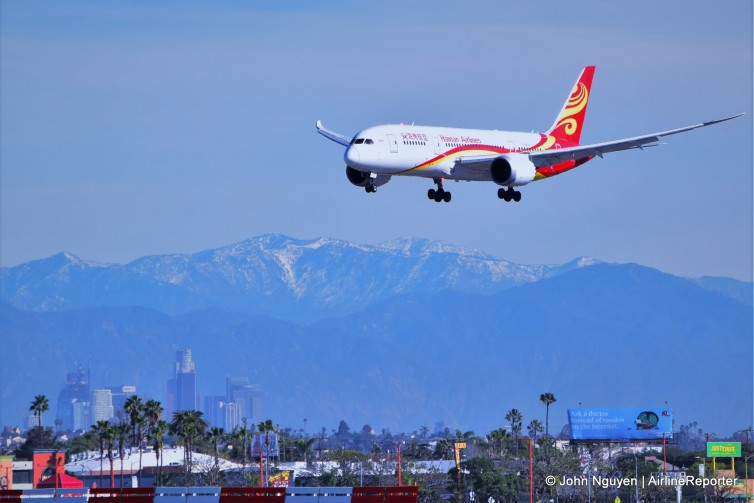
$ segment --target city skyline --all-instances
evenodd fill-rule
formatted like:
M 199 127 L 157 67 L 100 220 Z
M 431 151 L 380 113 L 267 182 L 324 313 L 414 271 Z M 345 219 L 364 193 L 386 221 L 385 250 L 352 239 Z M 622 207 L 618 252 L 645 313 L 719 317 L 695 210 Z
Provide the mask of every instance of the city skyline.
M 156 399 L 164 404 L 165 417 L 168 421 L 176 410 L 197 410 L 202 412 L 210 425 L 225 428 L 228 432 L 246 422 L 251 426 L 264 421 L 264 393 L 259 385 L 250 384 L 249 378 L 243 376 L 225 377 L 226 395 L 201 395 L 196 386 L 196 367 L 190 347 L 176 350 L 173 376 L 169 380 L 164 395 Z M 55 425 L 56 430 L 73 431 L 83 430 L 88 431 L 90 426 L 100 421 L 112 420 L 125 421 L 124 407 L 128 397 L 135 395 L 148 399 L 153 397 L 139 395 L 137 387 L 131 384 L 112 386 L 91 386 L 91 369 L 84 373 L 82 364 L 76 364 L 74 370 L 68 373 L 66 385 L 60 390 L 57 400 L 49 409 L 55 413 L 43 415 L 43 426 Z

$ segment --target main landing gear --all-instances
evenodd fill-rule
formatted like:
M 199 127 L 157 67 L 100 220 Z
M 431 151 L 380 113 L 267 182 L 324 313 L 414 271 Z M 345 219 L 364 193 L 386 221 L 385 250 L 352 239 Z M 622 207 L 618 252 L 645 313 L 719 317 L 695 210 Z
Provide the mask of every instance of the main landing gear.
M 498 188 L 498 198 L 503 199 L 507 202 L 513 201 L 518 202 L 521 200 L 521 193 L 515 190 L 511 187 L 508 187 L 507 190 L 503 188 Z
M 434 179 L 434 182 L 437 186 L 437 190 L 433 188 L 429 189 L 427 193 L 428 198 L 433 200 L 438 203 L 442 201 L 447 203 L 451 201 L 451 194 L 449 191 L 445 191 L 443 188 L 441 179 Z
M 365 184 L 364 188 L 367 193 L 372 193 L 376 192 L 377 189 L 376 188 L 373 184 L 370 183 L 366 185 Z

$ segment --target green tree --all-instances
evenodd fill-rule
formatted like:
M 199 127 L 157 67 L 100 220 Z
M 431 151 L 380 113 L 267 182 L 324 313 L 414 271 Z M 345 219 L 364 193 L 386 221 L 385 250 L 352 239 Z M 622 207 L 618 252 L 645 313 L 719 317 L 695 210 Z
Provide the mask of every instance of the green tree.
M 177 435 L 182 440 L 184 447 L 184 452 L 185 474 L 187 483 L 192 469 L 193 459 L 193 445 L 195 440 L 204 436 L 208 425 L 202 416 L 202 412 L 193 410 L 181 410 L 175 412 L 173 416 L 173 420 L 170 424 L 169 432 L 173 435 Z
M 75 454 L 92 451 L 96 451 L 98 446 L 98 438 L 96 433 L 92 431 L 88 431 L 83 434 L 69 441 L 66 455 L 70 460 L 70 456 Z
M 91 430 L 97 437 L 99 446 L 100 462 L 100 487 L 104 486 L 102 478 L 103 468 L 104 453 L 106 445 L 106 438 L 108 430 L 111 428 L 109 421 L 100 420 L 95 424 L 91 426 Z
M 246 426 L 245 417 L 241 426 L 236 426 L 230 434 L 233 444 L 233 453 L 232 455 L 234 459 L 240 458 L 242 462 L 242 472 L 246 473 L 247 455 L 247 445 L 249 432 Z M 240 444 L 240 448 L 236 447 Z
M 546 407 L 546 412 L 545 435 L 549 437 L 549 409 L 550 405 L 556 402 L 556 399 L 553 393 L 547 392 L 540 395 L 540 400 Z
M 156 485 L 162 482 L 162 457 L 164 445 L 164 438 L 170 428 L 168 423 L 160 419 L 150 428 L 150 434 L 153 442 L 153 446 L 158 467 L 158 476 L 156 481 Z
M 20 457 L 30 457 L 35 449 L 50 449 L 55 448 L 57 441 L 55 433 L 53 429 L 49 427 L 41 427 L 35 426 L 28 431 L 26 440 L 16 451 Z
M 270 443 L 269 438 L 269 434 L 274 431 L 274 426 L 272 420 L 268 419 L 267 420 L 259 423 L 257 427 L 259 432 L 265 434 L 265 450 L 264 448 L 265 465 L 268 466 L 267 459 L 269 455 L 269 447 Z M 264 486 L 267 486 L 267 475 L 265 474 Z
M 113 432 L 114 436 L 117 441 L 117 448 L 120 461 L 120 487 L 124 487 L 123 481 L 124 461 L 125 452 L 127 440 L 129 436 L 130 426 L 124 422 L 113 426 Z
M 29 409 L 38 419 L 38 427 L 41 428 L 42 426 L 42 413 L 49 411 L 49 401 L 45 395 L 36 395 L 30 405 Z
M 105 450 L 106 448 L 110 469 L 109 467 L 110 479 L 110 487 L 114 488 L 114 458 L 113 453 L 115 441 L 116 433 L 114 426 L 109 421 L 105 421 L 106 426 L 100 433 L 104 441 Z
M 130 423 L 132 435 L 132 445 L 138 449 L 139 455 L 139 463 L 138 480 L 140 486 L 141 484 L 142 458 L 142 444 L 144 436 L 143 430 L 147 423 L 147 419 L 145 415 L 145 405 L 143 401 L 138 395 L 135 394 L 128 397 L 124 405 L 124 410 L 128 415 Z
M 520 487 L 516 476 L 510 474 L 506 475 L 496 468 L 491 459 L 482 457 L 474 457 L 463 462 L 461 467 L 464 478 L 463 484 L 467 490 L 473 490 L 476 496 L 475 501 L 487 502 L 491 498 L 500 502 L 517 502 L 519 492 L 525 488 Z M 456 480 L 457 474 L 456 467 L 449 470 L 450 480 Z
M 497 429 L 492 431 L 488 434 L 488 438 L 490 442 L 494 445 L 498 442 L 500 448 L 499 455 L 502 456 L 504 449 L 504 445 L 505 441 L 511 436 L 506 430 L 502 428 Z M 494 447 L 493 449 L 493 456 L 494 454 Z
M 538 434 L 544 432 L 544 428 L 541 422 L 537 419 L 533 419 L 527 427 L 527 431 L 529 435 L 535 443 L 537 440 Z
M 225 441 L 226 437 L 225 432 L 223 428 L 215 427 L 211 427 L 207 432 L 207 440 L 211 443 L 213 447 L 213 451 L 215 466 L 216 469 L 219 468 L 219 444 Z
M 522 428 L 523 418 L 522 414 L 518 409 L 513 408 L 506 414 L 505 418 L 510 424 L 511 430 L 514 434 L 515 438 L 516 451 L 518 452 L 519 447 L 518 438 Z
M 159 420 L 160 421 L 162 418 L 163 409 L 161 402 L 151 399 L 144 403 L 143 415 L 147 423 L 147 427 L 148 435 L 152 436 L 152 430 Z
M 304 462 L 308 464 L 309 455 L 311 451 L 313 444 L 317 441 L 317 437 L 312 437 L 307 439 L 303 438 L 298 438 L 292 441 L 292 445 L 295 459 L 303 458 Z

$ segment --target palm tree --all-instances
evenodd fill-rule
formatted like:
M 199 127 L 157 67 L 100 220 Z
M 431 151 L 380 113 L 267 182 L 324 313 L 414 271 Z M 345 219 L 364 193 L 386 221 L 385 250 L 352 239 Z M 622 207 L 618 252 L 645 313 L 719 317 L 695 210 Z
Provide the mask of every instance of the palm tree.
M 530 437 L 536 442 L 538 433 L 542 433 L 544 431 L 544 427 L 538 419 L 533 419 L 526 428 Z
M 540 400 L 546 407 L 546 414 L 545 435 L 549 437 L 549 406 L 556 401 L 554 394 L 547 392 L 540 395 Z
M 143 414 L 147 421 L 147 426 L 150 431 L 154 427 L 156 423 L 162 419 L 163 408 L 160 402 L 155 400 L 149 399 L 144 405 Z
M 144 416 L 145 406 L 143 400 L 135 394 L 128 397 L 124 405 L 124 411 L 128 414 L 130 422 L 132 435 L 132 446 L 137 447 L 139 454 L 139 470 L 138 475 L 139 485 L 141 485 L 141 451 L 143 436 L 143 428 L 146 424 L 145 414 Z
M 132 445 L 137 444 L 137 431 L 136 433 L 138 418 L 143 414 L 144 404 L 142 400 L 138 395 L 135 394 L 128 397 L 125 402 L 123 408 L 126 413 L 129 417 L 131 428 Z
M 156 459 L 158 466 L 158 476 L 156 481 L 156 485 L 161 483 L 162 467 L 162 450 L 164 446 L 164 437 L 167 433 L 169 429 L 169 424 L 162 420 L 158 420 L 150 429 L 150 433 L 153 440 L 153 444 L 155 452 Z
M 105 420 L 106 426 L 100 433 L 104 441 L 105 448 L 107 449 L 107 453 L 110 467 L 110 487 L 114 489 L 114 462 L 113 453 L 115 437 L 116 434 L 115 429 L 109 422 Z
M 194 439 L 202 437 L 205 433 L 208 426 L 207 422 L 202 417 L 202 412 L 193 410 L 181 410 L 174 413 L 173 420 L 170 425 L 170 433 L 178 436 L 183 440 L 185 452 L 185 460 L 186 477 L 191 472 L 193 443 Z
M 220 443 L 224 441 L 226 437 L 224 429 L 220 427 L 213 427 L 208 430 L 206 437 L 209 442 L 213 445 L 213 449 L 215 465 L 216 470 L 219 466 L 219 458 L 218 447 Z
M 103 485 L 102 475 L 103 471 L 103 464 L 105 445 L 106 441 L 105 436 L 106 431 L 110 428 L 110 422 L 101 420 L 96 423 L 96 424 L 91 426 L 91 430 L 97 435 L 99 443 L 100 461 L 100 487 L 104 486 Z
M 120 488 L 124 487 L 123 480 L 124 461 L 126 442 L 129 435 L 129 431 L 130 429 L 128 423 L 123 422 L 113 426 L 113 432 L 114 436 L 117 440 L 117 448 L 120 461 Z
M 307 459 L 313 445 L 317 441 L 317 437 L 312 437 L 307 439 L 302 438 L 298 438 L 294 440 L 293 445 L 298 456 L 303 456 L 305 465 L 308 466 Z
M 36 395 L 30 405 L 29 411 L 32 411 L 34 416 L 37 416 L 38 420 L 38 427 L 41 428 L 42 426 L 42 413 L 49 411 L 49 401 L 45 395 Z
M 516 451 L 518 452 L 519 445 L 518 444 L 518 437 L 521 430 L 522 426 L 523 417 L 521 412 L 514 408 L 506 413 L 505 419 L 510 422 L 511 430 L 515 434 L 515 439 Z
M 491 442 L 500 442 L 500 455 L 502 455 L 504 447 L 504 441 L 511 436 L 502 428 L 498 428 L 498 429 L 491 431 L 488 437 Z
M 265 434 L 265 448 L 263 454 L 266 462 L 269 456 L 269 433 L 274 431 L 274 427 L 272 421 L 269 419 L 259 423 L 257 428 L 259 432 Z M 266 488 L 267 485 L 267 476 L 265 475 L 262 482 Z M 260 469 L 260 477 L 262 477 L 262 473 Z

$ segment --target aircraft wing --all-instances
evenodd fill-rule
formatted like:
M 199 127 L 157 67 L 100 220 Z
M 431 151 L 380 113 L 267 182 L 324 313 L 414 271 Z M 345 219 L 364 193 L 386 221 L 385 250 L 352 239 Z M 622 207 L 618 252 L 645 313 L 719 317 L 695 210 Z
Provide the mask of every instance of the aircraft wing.
M 565 161 L 597 156 L 602 158 L 603 154 L 625 150 L 655 146 L 659 146 L 657 142 L 663 137 L 723 122 L 744 115 L 739 114 L 732 116 L 685 127 L 629 138 L 593 144 L 559 149 L 529 152 L 528 155 L 530 160 L 537 168 L 554 165 Z
M 344 146 L 349 146 L 352 140 L 352 138 L 347 137 L 334 132 L 328 130 L 323 126 L 321 121 L 319 119 L 316 124 L 317 131 L 322 135 L 331 140 Z

